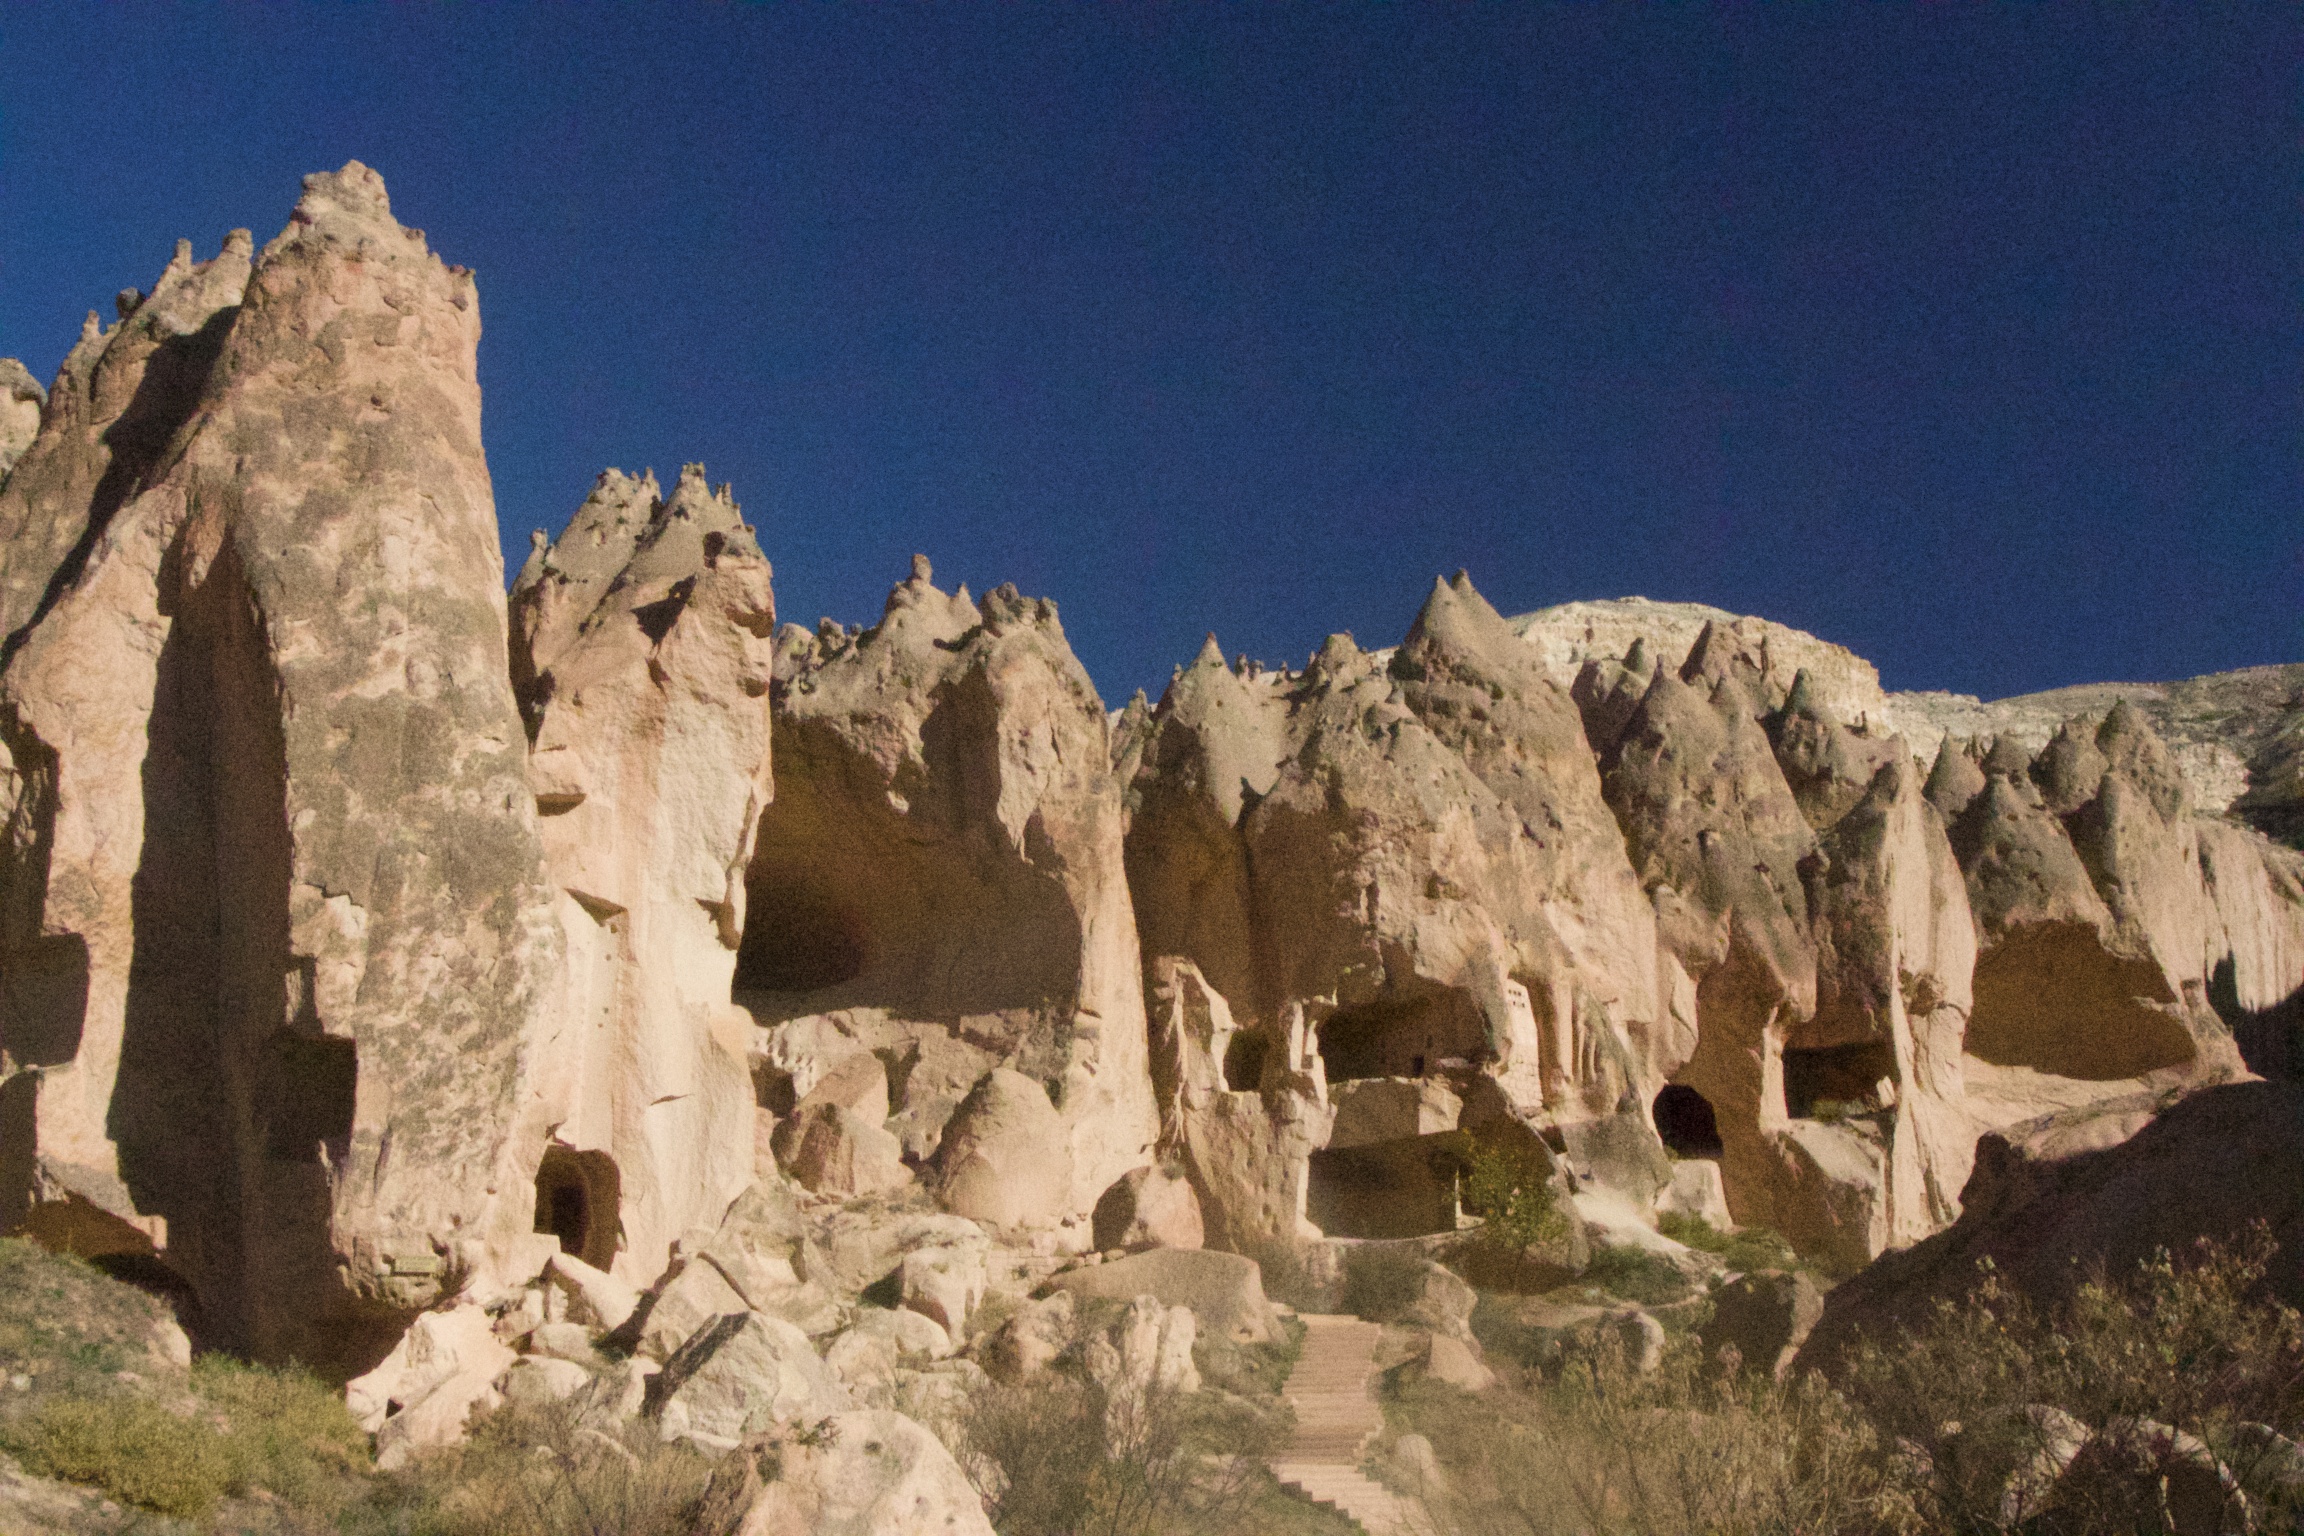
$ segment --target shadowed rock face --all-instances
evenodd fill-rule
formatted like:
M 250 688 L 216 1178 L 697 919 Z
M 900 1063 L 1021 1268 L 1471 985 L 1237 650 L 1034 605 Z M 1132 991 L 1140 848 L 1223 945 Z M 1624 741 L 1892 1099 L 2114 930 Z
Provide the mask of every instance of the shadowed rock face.
M 2064 1301 L 2091 1273 L 2128 1274 L 2159 1249 L 2182 1255 L 2201 1237 L 2244 1244 L 2252 1224 L 2262 1220 L 2285 1254 L 2304 1238 L 2304 1166 L 2294 1154 L 2304 1130 L 2304 1090 L 2291 1083 L 2250 1082 L 2207 1087 L 2190 1095 L 2142 1094 L 2048 1116 L 1982 1138 L 1962 1214 L 1952 1227 L 1902 1252 L 1889 1255 L 1827 1296 L 1823 1319 L 1802 1349 L 1796 1368 L 1830 1367 L 1859 1334 L 1887 1342 L 1898 1326 L 1918 1326 L 1940 1301 L 1956 1301 L 1970 1292 L 1978 1262 L 1990 1259 L 2004 1281 L 2045 1306 Z M 2292 1304 L 2304 1300 L 2304 1271 L 2282 1262 L 2269 1277 L 2274 1292 Z
M 607 1158 L 616 1170 L 616 1210 L 581 1209 L 576 1251 L 592 1246 L 594 1225 L 616 1233 L 605 1268 L 643 1286 L 663 1272 L 671 1240 L 687 1229 L 713 1226 L 754 1177 L 754 1105 L 749 1063 L 751 1020 L 730 1002 L 755 828 L 768 799 L 774 608 L 769 565 L 735 503 L 690 465 L 666 499 L 652 480 L 606 471 L 558 541 L 537 547 L 512 588 L 512 671 L 534 739 L 529 766 L 567 957 L 536 1051 L 543 1118 L 555 1149 Z
M 945 1124 L 989 1071 L 1001 1066 L 1048 1096 L 1069 1140 L 1071 1176 L 1061 1204 L 1021 1212 L 1002 1204 L 1000 1219 L 1041 1223 L 1088 1212 L 1111 1181 L 1141 1162 L 1154 1137 L 1134 925 L 1122 867 L 1120 797 L 1110 774 L 1110 728 L 1091 684 L 1067 645 L 1053 604 L 1000 587 L 978 602 L 936 588 L 923 558 L 892 592 L 880 624 L 857 635 L 828 622 L 816 637 L 789 626 L 779 636 L 774 724 L 778 796 L 760 824 L 734 992 L 762 1030 L 762 1067 L 801 1094 L 836 1056 L 874 1050 L 891 1065 L 908 1154 L 925 1164 L 935 1156 Z
M 248 266 L 244 239 L 201 268 L 180 258 L 117 332 L 85 338 L 62 376 L 41 435 L 8 479 L 0 518 L 21 526 L 2 585 L 16 631 L 0 691 L 11 761 L 8 976 L 42 1006 L 10 1018 L 25 1165 L 5 1169 L 19 1210 L 96 1250 L 162 1242 L 225 1342 L 349 1371 L 379 1356 L 464 1242 L 525 1225 L 527 1189 L 509 1131 L 520 1101 L 521 1050 L 554 949 L 505 656 L 501 569 L 478 427 L 474 285 L 392 221 L 380 178 L 356 164 L 308 180 L 293 222 Z

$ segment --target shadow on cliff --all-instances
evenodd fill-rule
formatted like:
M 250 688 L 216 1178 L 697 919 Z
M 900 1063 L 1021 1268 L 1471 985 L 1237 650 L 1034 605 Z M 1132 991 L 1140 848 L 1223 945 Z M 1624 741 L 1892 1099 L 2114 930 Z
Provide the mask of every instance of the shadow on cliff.
M 164 1260 L 199 1296 L 204 1346 L 275 1360 L 295 1359 L 331 1375 L 364 1369 L 375 1343 L 349 1321 L 330 1243 L 331 1169 L 347 1156 L 352 1122 L 353 1042 L 325 1037 L 312 1008 L 309 968 L 292 957 L 289 931 L 290 849 L 281 710 L 255 608 L 228 539 L 207 561 L 180 536 L 162 568 L 162 590 L 172 622 L 160 659 L 143 772 L 144 838 L 132 890 L 133 941 L 119 1067 L 107 1125 L 137 1209 L 166 1217 Z
M 1959 1301 L 1972 1289 L 1979 1263 L 1988 1260 L 2012 1287 L 2051 1309 L 2096 1274 L 2125 1275 L 2162 1248 L 2182 1254 L 2204 1237 L 2235 1244 L 2261 1221 L 2282 1250 L 2270 1286 L 2283 1302 L 2304 1305 L 2304 1085 L 2280 1080 L 2209 1086 L 2161 1110 L 2157 1098 L 2140 1096 L 2033 1123 L 2020 1144 L 1999 1133 L 1982 1137 L 1958 1222 L 1908 1249 L 1887 1254 L 1830 1293 L 1823 1318 L 1801 1353 L 1799 1366 L 1828 1368 L 1860 1332 L 1885 1343 L 1899 1327 L 1919 1328 L 1940 1301 Z

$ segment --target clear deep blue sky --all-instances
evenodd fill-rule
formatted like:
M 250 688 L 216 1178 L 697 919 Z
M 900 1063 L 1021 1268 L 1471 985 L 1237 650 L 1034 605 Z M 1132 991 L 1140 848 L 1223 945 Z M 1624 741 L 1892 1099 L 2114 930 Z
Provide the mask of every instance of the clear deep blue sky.
M 1108 702 L 1160 686 L 1212 627 L 1229 650 L 1298 663 L 1331 630 L 1396 640 L 1434 574 L 1463 566 L 1505 611 L 1634 592 L 1770 615 L 1875 659 L 1888 685 L 2006 693 L 2304 659 L 2304 338 L 2299 91 L 2304 12 L 2295 7 L 1038 6 L 9 6 L 0 10 L 0 347 L 49 377 L 89 309 L 155 277 L 180 234 L 209 256 L 230 226 L 277 232 L 304 173 L 358 157 L 384 172 L 399 216 L 479 276 L 486 441 L 512 561 L 532 527 L 560 528 L 600 467 L 707 463 L 762 529 L 785 618 L 867 620 L 918 549 L 951 581 L 1049 594 Z

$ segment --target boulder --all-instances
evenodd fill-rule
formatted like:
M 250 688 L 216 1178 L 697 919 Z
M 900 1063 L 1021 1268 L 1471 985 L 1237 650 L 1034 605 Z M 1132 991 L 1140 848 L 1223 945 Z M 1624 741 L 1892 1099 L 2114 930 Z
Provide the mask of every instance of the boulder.
M 1824 1298 L 1806 1274 L 1798 1271 L 1759 1271 L 1718 1286 L 1712 1291 L 1713 1313 L 1699 1331 L 1700 1344 L 1708 1360 L 1731 1347 L 1737 1352 L 1743 1368 L 1784 1380 L 1796 1355 L 1823 1313 Z
M 1084 1358 L 1089 1377 L 1104 1388 L 1108 1403 L 1123 1412 L 1153 1393 L 1189 1393 L 1199 1391 L 1200 1379 L 1192 1354 L 1198 1324 L 1190 1308 L 1165 1306 L 1148 1294 L 1135 1299 L 1106 1332 L 1090 1340 Z
M 811 1421 L 849 1408 L 850 1397 L 804 1335 L 794 1325 L 758 1313 L 738 1312 L 713 1320 L 675 1352 L 649 1384 L 646 1411 L 656 1418 L 663 1440 L 686 1439 L 711 1450 L 730 1450 L 746 1437 L 794 1421 Z
M 893 1411 L 844 1412 L 750 1439 L 715 1472 L 697 1529 L 704 1536 L 992 1536 L 992 1528 L 969 1481 L 937 1438 L 916 1421 Z
M 1469 1393 L 1479 1393 L 1494 1385 L 1496 1378 L 1477 1352 L 1477 1345 L 1443 1334 L 1433 1334 L 1416 1369 L 1423 1378 Z
M 1945 1501 L 1968 1518 L 2006 1528 L 2017 1527 L 2057 1504 L 2060 1479 L 2089 1439 L 2088 1427 L 2068 1412 L 2050 1405 L 2029 1405 L 1986 1412 L 1945 1439 L 1933 1459 Z
M 1123 1175 L 1099 1200 L 1093 1214 L 1094 1244 L 1101 1251 L 1162 1247 L 1196 1249 L 1203 1246 L 1205 1236 L 1198 1199 L 1189 1182 L 1158 1167 L 1148 1166 Z
M 1053 1277 L 1048 1285 L 1077 1297 L 1128 1300 L 1149 1294 L 1163 1304 L 1192 1309 L 1209 1335 L 1239 1342 L 1262 1343 L 1277 1337 L 1277 1318 L 1263 1292 L 1259 1267 L 1253 1259 L 1212 1250 L 1157 1249 L 1107 1262 L 1068 1270 Z
M 1637 1375 L 1649 1375 L 1661 1366 L 1667 1338 L 1661 1321 L 1641 1307 L 1623 1307 L 1569 1325 L 1558 1333 L 1556 1356 L 1561 1361 L 1579 1358 L 1596 1363 L 1606 1358 Z
M 1659 1216 L 1670 1214 L 1701 1219 L 1718 1231 L 1728 1231 L 1734 1224 L 1727 1205 L 1719 1163 L 1713 1159 L 1690 1158 L 1674 1161 L 1669 1184 L 1659 1195 L 1656 1207 Z
M 955 1347 L 965 1342 L 967 1320 L 984 1298 L 986 1283 L 984 1253 L 980 1247 L 921 1247 L 906 1254 L 899 1267 L 899 1287 L 902 1307 L 943 1327 Z
M 591 1384 L 592 1374 L 584 1366 L 569 1360 L 540 1355 L 528 1355 L 516 1360 L 504 1373 L 498 1388 L 504 1401 L 515 1406 L 538 1406 L 571 1398 Z
M 911 1183 L 912 1174 L 902 1161 L 903 1144 L 877 1120 L 834 1103 L 803 1103 L 793 1116 L 776 1125 L 772 1145 L 779 1165 L 797 1182 L 814 1193 L 847 1198 L 883 1193 Z M 863 1057 L 876 1068 L 878 1062 Z
M 2248 1502 L 2234 1477 L 2199 1438 L 2148 1418 L 2127 1417 L 2111 1420 L 2087 1438 L 2055 1484 L 2055 1502 L 2099 1530 L 2134 1529 L 2166 1530 L 2172 1536 L 2239 1536 L 2253 1528 Z
M 1067 1128 L 1038 1083 L 1008 1068 L 989 1072 L 954 1113 L 943 1134 L 937 1160 L 940 1199 L 953 1213 L 999 1228 L 1051 1226 L 1069 1210 L 1073 1176 Z
M 1010 1385 L 1026 1380 L 1052 1364 L 1072 1343 L 1075 1318 L 1074 1298 L 1070 1292 L 1060 1290 L 1049 1296 L 1028 1302 L 978 1343 L 976 1355 L 989 1377 Z
M 468 1305 L 420 1316 L 377 1367 L 347 1385 L 346 1403 L 357 1423 L 376 1436 L 378 1463 L 388 1471 L 404 1464 L 414 1450 L 461 1441 L 472 1413 L 494 1407 L 502 1400 L 495 1384 L 519 1358 L 495 1337 L 489 1318 L 480 1308 Z
M 1464 1341 L 1472 1338 L 1470 1320 L 1479 1298 L 1471 1284 L 1441 1264 L 1427 1260 L 1420 1265 L 1414 1294 L 1395 1320 Z

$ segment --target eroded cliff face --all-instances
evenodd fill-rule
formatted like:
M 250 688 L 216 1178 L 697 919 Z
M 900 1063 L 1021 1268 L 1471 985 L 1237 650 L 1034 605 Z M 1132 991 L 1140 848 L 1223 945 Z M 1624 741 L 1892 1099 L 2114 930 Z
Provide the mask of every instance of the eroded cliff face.
M 754 1177 L 754 1099 L 749 1066 L 751 1019 L 730 1001 L 756 826 L 771 797 L 769 701 L 775 619 L 770 566 L 726 489 L 710 490 L 700 465 L 686 467 L 668 499 L 652 480 L 608 470 L 557 541 L 539 544 L 514 584 L 512 670 L 534 739 L 528 765 L 567 958 L 539 1030 L 532 1114 L 549 1137 L 537 1202 L 541 1220 L 572 1254 L 637 1285 L 654 1280 L 680 1232 L 714 1226 Z
M 1043 1225 L 1086 1215 L 1106 1186 L 1146 1158 L 1154 1133 L 1136 933 L 1121 857 L 1121 808 L 1105 711 L 1065 639 L 1054 605 L 1001 587 L 978 601 L 936 588 L 927 560 L 916 557 L 912 576 L 892 589 L 882 620 L 867 630 L 785 628 L 779 636 L 774 720 L 777 796 L 760 825 L 733 995 L 757 1023 L 760 1098 L 773 1111 L 793 1111 L 840 1060 L 868 1052 L 883 1062 L 904 1163 L 955 1211 L 1007 1225 Z M 1061 1125 L 1057 1145 L 1036 1144 L 1038 1125 Z
M 506 604 L 479 431 L 474 282 L 393 221 L 381 181 L 359 165 L 309 180 L 291 225 L 260 252 L 240 233 L 205 263 L 185 248 L 109 330 L 92 322 L 49 390 L 0 366 L 0 1223 L 83 1253 L 157 1259 L 201 1295 L 213 1342 L 350 1374 L 374 1363 L 426 1308 L 472 1302 L 523 1325 L 576 1312 L 665 1356 L 716 1316 L 764 1310 L 826 1337 L 865 1290 L 895 1282 L 958 1343 L 989 1252 L 1049 1267 L 1097 1239 L 1269 1248 L 1456 1232 L 1462 1173 L 1486 1149 L 1510 1144 L 1559 1178 L 1593 1232 L 1645 1227 L 1683 1185 L 1849 1269 L 1956 1218 L 1983 1133 L 2304 1065 L 2304 855 L 2279 845 L 2304 718 L 2278 670 L 2101 694 L 2046 724 L 2034 700 L 1968 714 L 1881 690 L 1868 663 L 1795 630 L 1676 604 L 1595 603 L 1507 621 L 1461 576 L 1437 584 L 1399 646 L 1370 652 L 1337 635 L 1298 672 L 1226 663 L 1213 638 L 1160 699 L 1107 715 L 1048 601 L 940 590 L 922 557 L 871 628 L 777 626 L 768 557 L 725 487 L 607 472 L 557 540 L 541 535 Z M 2211 717 L 2237 699 L 2244 715 L 2225 754 Z
M 245 236 L 199 266 L 184 252 L 113 332 L 89 331 L 51 392 L 41 431 L 0 492 L 10 646 L 0 694 L 9 762 L 6 961 L 10 1203 L 18 1218 L 84 1252 L 158 1248 L 199 1292 L 221 1340 L 346 1371 L 373 1360 L 478 1244 L 527 1225 L 528 1184 L 511 1131 L 528 1035 L 556 949 L 523 770 L 524 740 L 506 672 L 501 569 L 479 426 L 475 288 L 392 220 L 381 179 L 358 164 L 309 179 L 291 224 L 252 261 Z
M 1307 1229 L 1380 1237 L 1454 1227 L 1449 1191 L 1432 1191 L 1422 1142 L 1487 1118 L 1533 1118 L 1575 1130 L 1622 1117 L 1662 1163 L 1642 1106 L 1655 1081 L 1685 1056 L 1693 1018 L 1674 1019 L 1651 907 L 1635 879 L 1573 703 L 1464 576 L 1436 584 L 1407 639 L 1392 653 L 1365 653 L 1338 635 L 1299 674 L 1228 669 L 1212 642 L 1138 723 L 1121 759 L 1131 798 L 1128 858 L 1171 1092 L 1165 1138 L 1193 1176 L 1212 1225 L 1238 1241 L 1291 1239 Z M 1376 1082 L 1445 1082 L 1458 1110 L 1352 1134 L 1355 1156 L 1342 1160 L 1329 1123 L 1341 1101 L 1377 1103 Z M 1301 1170 L 1255 1173 L 1246 1142 L 1291 1148 Z M 1390 1179 L 1374 1146 L 1390 1143 L 1400 1189 L 1394 1202 L 1366 1193 Z

